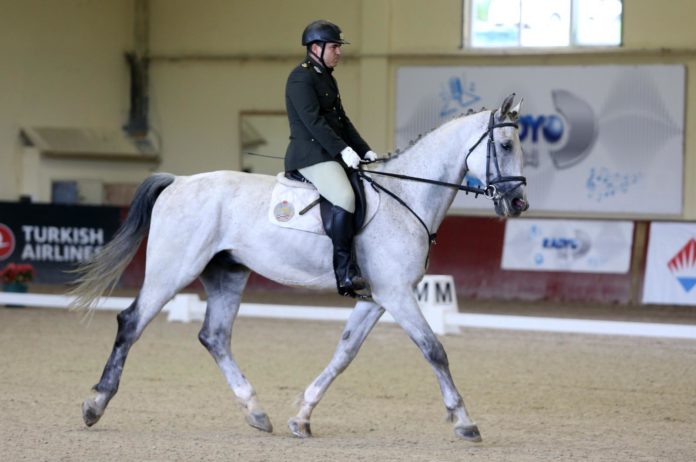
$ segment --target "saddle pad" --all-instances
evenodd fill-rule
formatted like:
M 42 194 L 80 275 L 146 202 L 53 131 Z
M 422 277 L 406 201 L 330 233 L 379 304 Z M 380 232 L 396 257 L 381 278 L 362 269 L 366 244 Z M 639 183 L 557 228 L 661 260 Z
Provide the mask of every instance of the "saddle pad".
M 321 197 L 313 184 L 287 179 L 282 171 L 276 177 L 276 183 L 272 192 L 268 216 L 271 223 L 282 227 L 305 231 L 317 234 L 326 234 L 323 226 L 318 202 L 303 214 L 299 213 Z M 380 194 L 371 187 L 365 187 L 367 207 L 364 226 L 373 218 L 379 206 Z

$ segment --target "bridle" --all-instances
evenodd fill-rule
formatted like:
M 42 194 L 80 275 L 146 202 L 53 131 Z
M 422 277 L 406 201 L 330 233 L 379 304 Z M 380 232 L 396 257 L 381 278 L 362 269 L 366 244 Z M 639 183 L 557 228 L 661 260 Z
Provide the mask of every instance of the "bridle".
M 359 176 L 371 184 L 374 188 L 385 192 L 410 211 L 419 221 L 428 235 L 429 249 L 436 241 L 436 233 L 431 233 L 424 221 L 405 201 L 373 179 L 369 175 L 374 174 L 451 188 L 468 193 L 472 193 L 477 197 L 481 195 L 497 203 L 522 185 L 526 185 L 526 176 L 505 176 L 501 175 L 500 167 L 493 132 L 495 128 L 510 127 L 520 128 L 516 122 L 505 122 L 495 123 L 495 115 L 496 111 L 492 111 L 486 131 L 480 137 L 468 150 L 465 157 L 465 167 L 464 178 L 469 171 L 468 162 L 469 157 L 485 138 L 488 138 L 487 147 L 486 182 L 485 188 L 468 184 L 464 185 L 417 177 L 386 172 L 374 171 L 366 171 L 362 169 L 362 165 L 378 162 L 387 162 L 395 157 L 390 157 L 369 162 L 362 162 L 358 171 Z M 518 182 L 518 184 L 501 194 L 497 185 L 509 182 Z M 426 260 L 426 268 L 429 256 L 429 251 Z M 495 170 L 491 173 L 491 165 Z
M 468 150 L 465 160 L 465 177 L 469 170 L 468 165 L 468 158 L 484 138 L 488 137 L 487 146 L 486 181 L 486 186 L 484 192 L 484 197 L 497 201 L 505 197 L 513 191 L 523 185 L 526 185 L 526 177 L 522 176 L 502 176 L 501 173 L 493 131 L 496 128 L 509 127 L 520 128 L 516 122 L 507 122 L 495 123 L 495 111 L 492 111 L 490 117 L 487 129 L 474 145 Z M 514 181 L 520 182 L 515 186 L 509 189 L 505 193 L 501 195 L 496 186 L 497 184 Z M 491 165 L 495 166 L 495 178 L 491 172 Z

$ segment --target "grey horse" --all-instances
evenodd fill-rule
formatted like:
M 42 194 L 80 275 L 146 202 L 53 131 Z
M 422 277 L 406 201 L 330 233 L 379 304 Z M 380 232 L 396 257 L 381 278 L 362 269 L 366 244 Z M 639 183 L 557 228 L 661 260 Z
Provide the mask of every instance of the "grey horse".
M 334 288 L 331 241 L 328 236 L 280 227 L 269 222 L 268 211 L 275 177 L 231 171 L 220 171 L 179 177 L 162 173 L 151 175 L 138 189 L 126 220 L 116 235 L 93 260 L 82 266 L 73 307 L 89 309 L 100 296 L 111 291 L 147 233 L 146 269 L 142 288 L 130 307 L 117 314 L 118 328 L 114 345 L 98 384 L 94 385 L 95 396 L 83 402 L 83 421 L 90 427 L 97 422 L 116 393 L 129 350 L 163 306 L 197 277 L 201 280 L 207 294 L 207 310 L 199 338 L 215 360 L 243 408 L 248 424 L 269 433 L 273 428 L 249 380 L 242 373 L 230 351 L 231 332 L 245 286 L 251 270 L 281 284 L 327 290 Z M 400 155 L 365 167 L 361 173 L 379 183 L 393 197 L 382 197 L 376 215 L 356 237 L 354 246 L 358 262 L 371 288 L 371 298 L 356 302 L 331 361 L 301 395 L 298 413 L 287 422 L 291 432 L 298 437 L 311 437 L 310 415 L 336 377 L 351 363 L 374 325 L 387 310 L 418 347 L 435 372 L 455 434 L 466 441 L 481 441 L 480 432 L 468 413 L 450 373 L 446 351 L 421 314 L 413 289 L 425 274 L 430 245 L 427 235 L 439 227 L 457 192 L 436 182 L 460 185 L 467 174 L 480 179 L 499 216 L 517 216 L 528 207 L 522 174 L 523 158 L 517 124 L 521 103 L 513 107 L 513 94 L 498 108 L 455 118 L 427 134 Z M 435 180 L 427 183 L 379 175 L 387 173 Z

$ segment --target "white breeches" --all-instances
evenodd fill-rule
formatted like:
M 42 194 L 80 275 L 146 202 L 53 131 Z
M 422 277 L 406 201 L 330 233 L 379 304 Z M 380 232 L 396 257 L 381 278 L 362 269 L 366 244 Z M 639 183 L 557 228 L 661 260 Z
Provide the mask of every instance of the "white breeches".
M 355 213 L 355 197 L 349 180 L 343 167 L 337 161 L 325 161 L 306 168 L 299 169 L 300 173 L 315 186 L 321 195 L 334 205 L 338 206 L 351 213 Z

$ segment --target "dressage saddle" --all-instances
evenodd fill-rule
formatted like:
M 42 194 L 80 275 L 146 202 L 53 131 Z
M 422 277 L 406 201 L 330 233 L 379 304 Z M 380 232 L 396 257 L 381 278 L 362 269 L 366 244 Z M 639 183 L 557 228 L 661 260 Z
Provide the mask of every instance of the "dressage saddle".
M 355 234 L 359 233 L 364 224 L 366 216 L 367 202 L 364 187 L 364 183 L 361 179 L 357 170 L 350 170 L 347 174 L 355 195 L 355 211 L 353 217 L 353 228 Z M 331 236 L 331 210 L 332 204 L 321 195 L 319 202 L 322 221 L 327 235 Z M 285 171 L 285 177 L 291 180 L 303 182 L 311 184 L 298 170 Z

